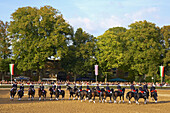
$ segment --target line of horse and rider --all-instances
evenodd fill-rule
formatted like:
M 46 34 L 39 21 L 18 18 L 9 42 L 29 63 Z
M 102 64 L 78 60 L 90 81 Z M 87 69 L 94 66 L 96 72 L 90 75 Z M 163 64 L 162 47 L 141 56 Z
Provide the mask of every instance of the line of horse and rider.
M 99 97 L 99 102 L 107 102 L 105 98 L 110 97 L 110 101 L 108 102 L 112 102 L 112 97 L 114 101 L 114 103 L 118 103 L 116 101 L 117 97 L 120 97 L 119 103 L 124 102 L 124 98 L 125 88 L 122 88 L 120 84 L 118 82 L 117 86 L 117 90 L 113 90 L 115 89 L 109 87 L 109 84 L 107 84 L 106 88 L 100 88 L 98 83 L 96 87 L 94 87 L 90 88 L 88 83 L 87 82 L 86 90 L 83 90 L 82 84 L 80 84 L 80 87 L 77 87 L 75 83 L 73 88 L 67 84 L 67 90 L 69 90 L 69 99 L 73 98 L 73 100 L 76 98 L 82 102 L 82 100 L 84 100 L 88 99 L 90 103 L 92 100 L 95 104 L 95 97 Z M 139 85 L 139 89 L 136 89 L 133 83 L 132 83 L 130 87 L 131 91 L 130 91 L 126 94 L 126 98 L 130 101 L 128 102 L 131 103 L 131 99 L 134 98 L 137 105 L 138 104 L 139 104 L 138 100 L 141 98 L 145 99 L 144 100 L 144 104 L 146 104 L 148 100 L 149 96 L 149 92 L 147 83 L 144 83 L 143 88 L 141 84 Z M 62 99 L 64 99 L 65 95 L 65 91 L 63 90 L 61 90 L 61 86 L 59 82 L 57 85 L 53 83 L 52 87 L 49 88 L 50 94 L 51 95 L 50 100 L 51 100 L 54 98 L 52 97 L 54 94 L 57 101 L 59 97 L 59 95 L 62 95 Z M 44 86 L 42 82 L 39 88 L 38 87 L 38 92 L 39 100 L 41 100 L 41 97 L 42 95 L 45 101 L 47 91 L 45 89 L 44 91 Z M 152 100 L 154 100 L 156 104 L 157 102 L 157 97 L 158 97 L 156 88 L 155 87 L 153 83 L 152 86 L 150 88 L 150 92 Z M 30 96 L 32 101 L 34 98 L 35 92 L 34 85 L 35 84 L 31 83 L 28 92 L 28 100 L 30 100 Z M 14 100 L 13 99 L 17 91 L 17 84 L 16 81 L 13 85 L 11 90 L 10 91 L 10 99 Z M 22 100 L 21 99 L 24 95 L 24 85 L 22 84 L 19 89 L 17 94 L 18 96 L 18 100 Z

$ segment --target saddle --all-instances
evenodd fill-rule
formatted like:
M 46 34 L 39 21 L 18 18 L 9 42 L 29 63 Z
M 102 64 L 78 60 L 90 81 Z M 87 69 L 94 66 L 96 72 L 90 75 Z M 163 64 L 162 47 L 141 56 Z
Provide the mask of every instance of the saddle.
M 99 93 L 102 91 L 98 90 L 96 91 Z
M 111 91 L 112 90 L 108 90 L 106 91 L 110 93 Z
M 122 90 L 120 89 L 117 90 L 120 91 L 122 94 Z
M 135 92 L 137 91 L 132 89 L 132 90 L 130 91 Z
M 153 90 L 150 92 L 155 92 L 153 91 L 157 92 L 157 90 Z
M 144 94 L 145 91 L 140 91 L 140 93 Z

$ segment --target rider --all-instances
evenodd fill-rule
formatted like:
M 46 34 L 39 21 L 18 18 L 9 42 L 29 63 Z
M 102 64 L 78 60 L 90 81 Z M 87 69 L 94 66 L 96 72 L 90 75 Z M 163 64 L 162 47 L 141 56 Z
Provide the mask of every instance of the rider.
M 99 95 L 101 91 L 99 85 L 100 84 L 97 84 L 96 89 L 98 93 Z
M 80 84 L 79 91 L 80 93 L 82 90 L 82 84 Z
M 87 84 L 86 91 L 88 92 L 90 89 L 89 84 L 88 86 L 88 82 Z
M 57 89 L 58 89 L 60 93 L 61 91 L 61 86 L 59 82 L 57 85 Z
M 141 84 L 139 86 L 139 91 L 142 93 L 144 93 L 144 91 Z
M 23 91 L 23 95 L 24 93 L 24 85 L 23 83 L 20 87 L 20 90 L 17 92 L 22 91 Z
M 53 92 L 55 92 L 56 86 L 56 84 L 52 83 L 53 84 L 52 87 Z
M 132 92 L 136 92 L 133 82 L 130 87 L 130 88 Z
M 106 90 L 109 94 L 111 90 L 110 89 L 109 84 L 107 84 L 106 89 Z
M 33 82 L 30 84 L 30 90 L 31 90 L 35 93 Z
M 154 84 L 153 83 L 150 89 L 151 94 L 152 96 L 153 91 L 158 92 L 154 89 L 156 89 Z M 157 97 L 157 92 L 156 95 Z
M 74 83 L 74 92 L 75 92 L 77 88 L 76 83 Z
M 14 82 L 13 87 L 12 85 L 11 91 L 13 89 L 17 90 L 17 82 Z
M 148 86 L 146 82 L 145 82 L 143 86 L 143 90 L 147 92 L 148 90 Z
M 45 93 L 44 88 L 43 82 L 42 81 L 40 88 L 40 90 L 44 93 Z
M 119 82 L 117 88 L 120 93 L 122 93 L 122 89 L 120 85 L 120 84 Z

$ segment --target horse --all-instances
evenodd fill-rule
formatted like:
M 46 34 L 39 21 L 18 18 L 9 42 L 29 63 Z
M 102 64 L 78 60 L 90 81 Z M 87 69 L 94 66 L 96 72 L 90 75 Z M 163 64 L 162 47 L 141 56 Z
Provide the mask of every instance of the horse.
M 56 100 L 58 100 L 60 94 L 61 96 L 62 94 L 62 100 L 63 100 L 65 96 L 65 92 L 66 91 L 62 90 L 57 89 L 56 92 Z
M 90 98 L 89 102 L 91 102 L 92 101 L 92 97 L 93 99 L 93 103 L 95 103 L 95 98 L 96 96 L 99 97 L 99 102 L 101 102 L 101 96 L 102 92 L 100 90 L 99 93 L 96 89 L 96 88 L 93 87 L 89 95 L 89 100 Z
M 52 95 L 55 95 L 56 98 L 56 91 L 52 89 L 52 87 L 49 88 L 49 89 L 51 97 L 50 96 L 50 100 L 52 100 Z
M 10 91 L 10 99 L 13 100 L 16 93 L 17 88 L 16 90 L 16 88 L 12 88 Z
M 31 100 L 34 100 L 35 90 L 34 92 L 32 88 L 29 88 L 28 93 L 28 100 L 30 100 L 30 96 L 31 96 Z
M 147 102 L 147 100 L 146 100 L 148 96 L 148 92 L 147 94 L 145 91 L 141 91 L 137 93 L 135 99 L 136 97 L 135 102 L 136 100 L 136 104 L 139 104 L 138 100 L 141 98 L 145 99 L 144 100 L 144 104 L 148 103 Z
M 149 92 L 151 92 L 151 95 L 150 95 L 153 101 L 154 99 L 156 104 L 157 102 L 157 96 L 158 98 L 157 94 L 157 90 L 153 90 Z
M 114 91 L 113 94 L 113 99 L 115 104 L 116 102 L 116 100 L 119 95 L 120 98 L 119 103 L 121 103 L 121 96 L 123 100 L 123 104 L 124 102 L 124 98 L 125 88 L 122 88 L 122 92 L 120 91 Z
M 20 101 L 24 94 L 24 91 L 23 90 L 19 90 L 17 94 L 18 96 L 18 100 Z
M 80 96 L 81 103 L 83 99 L 85 96 L 85 101 L 87 99 L 88 95 L 87 91 L 85 90 L 83 90 L 79 92 Z
M 111 104 L 112 100 L 114 89 L 113 88 L 109 91 L 105 91 L 106 93 L 106 98 L 109 97 L 110 97 L 109 104 L 110 102 Z M 108 102 L 106 100 L 105 98 L 105 102 Z M 104 96 L 103 94 L 102 96 Z
M 39 100 L 41 100 L 41 96 L 43 96 L 44 100 L 46 99 L 46 93 L 47 93 L 44 89 L 44 93 L 39 87 L 38 90 Z
M 129 101 L 129 104 L 131 104 L 131 98 L 132 100 L 133 96 L 136 101 L 136 96 L 138 92 L 138 89 L 137 89 L 133 91 L 129 91 L 126 95 L 126 99 L 130 100 Z
M 69 86 L 68 85 L 66 90 L 69 90 L 70 95 L 69 98 L 70 101 L 71 97 L 73 97 L 73 101 L 76 97 L 79 99 L 79 93 L 77 88 L 72 88 Z

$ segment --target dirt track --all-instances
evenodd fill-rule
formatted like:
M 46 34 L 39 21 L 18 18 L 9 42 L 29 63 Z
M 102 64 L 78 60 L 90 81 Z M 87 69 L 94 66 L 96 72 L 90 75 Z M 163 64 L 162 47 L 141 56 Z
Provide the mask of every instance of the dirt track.
M 18 101 L 16 95 L 15 98 L 12 102 L 9 98 L 9 89 L 0 89 L 0 113 L 7 113 L 5 112 L 12 113 L 38 113 L 42 112 L 44 113 L 48 112 L 49 113 L 76 113 L 74 112 L 83 113 L 109 113 L 113 112 L 118 113 L 170 113 L 170 90 L 158 90 L 158 96 L 159 94 L 158 103 L 156 104 L 150 99 L 148 104 L 144 105 L 143 102 L 144 102 L 143 99 L 139 100 L 140 104 L 141 105 L 136 105 L 135 103 L 129 104 L 127 99 L 125 99 L 125 103 L 118 104 L 110 103 L 100 103 L 98 102 L 98 98 L 96 98 L 96 103 L 90 103 L 87 101 L 81 103 L 80 101 L 76 100 L 68 100 L 68 91 L 66 91 L 66 95 L 65 100 L 57 100 L 59 101 L 54 100 L 50 101 L 49 98 L 49 90 L 47 93 L 47 99 L 44 101 L 38 101 L 37 91 L 36 90 L 35 100 L 33 101 L 28 101 L 27 95 L 24 96 L 21 101 Z M 27 94 L 27 91 L 25 91 L 25 94 Z

